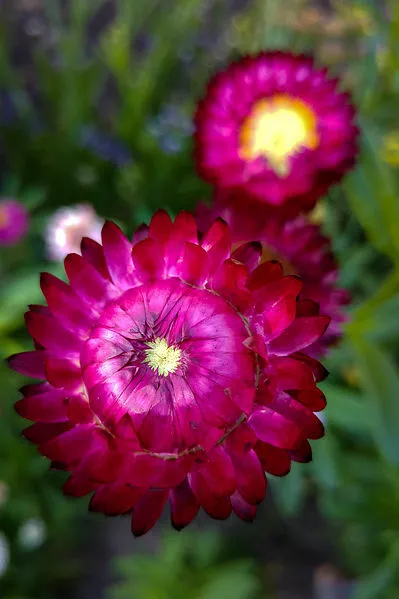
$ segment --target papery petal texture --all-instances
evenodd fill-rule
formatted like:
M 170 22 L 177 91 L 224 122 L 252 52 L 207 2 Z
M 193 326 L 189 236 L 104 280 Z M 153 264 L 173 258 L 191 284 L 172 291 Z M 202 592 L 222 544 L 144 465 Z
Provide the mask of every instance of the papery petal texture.
M 324 375 L 323 368 L 306 350 L 325 329 L 327 319 L 297 299 L 302 285 L 295 277 L 283 275 L 283 269 L 276 261 L 259 265 L 263 250 L 257 242 L 233 248 L 230 226 L 218 218 L 199 236 L 194 216 L 181 212 L 174 221 L 162 210 L 130 242 L 114 223 L 104 223 L 101 244 L 86 238 L 82 240 L 81 255 L 70 253 L 64 261 L 69 284 L 43 273 L 41 283 L 47 306 L 31 306 L 26 315 L 26 324 L 37 349 L 9 357 L 10 366 L 23 375 L 40 380 L 21 389 L 22 397 L 15 406 L 20 415 L 34 423 L 23 433 L 56 468 L 70 473 L 63 492 L 76 497 L 91 495 L 90 510 L 108 515 L 131 514 L 131 531 L 139 537 L 153 527 L 166 505 L 170 505 L 172 525 L 179 530 L 190 523 L 201 508 L 214 519 L 226 519 L 232 512 L 250 522 L 266 492 L 266 473 L 287 474 L 292 460 L 305 461 L 311 457 L 308 439 L 318 439 L 324 431 L 314 412 L 323 409 L 326 400 L 316 384 Z

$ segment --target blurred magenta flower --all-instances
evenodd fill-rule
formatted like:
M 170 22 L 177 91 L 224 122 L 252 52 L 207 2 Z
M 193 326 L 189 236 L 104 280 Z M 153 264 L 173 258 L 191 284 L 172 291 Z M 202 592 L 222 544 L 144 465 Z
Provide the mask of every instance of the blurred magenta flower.
M 331 317 L 331 322 L 325 334 L 320 338 L 307 350 L 310 355 L 319 356 L 324 355 L 328 348 L 336 344 L 342 335 L 342 323 L 346 319 L 344 309 L 350 302 L 350 292 L 338 286 L 339 268 L 332 250 L 330 238 L 323 235 L 319 226 L 309 222 L 303 215 L 287 221 L 279 211 L 271 210 L 260 204 L 253 206 L 243 193 L 222 193 L 218 192 L 215 197 L 216 201 L 212 208 L 200 203 L 197 210 L 197 222 L 200 230 L 206 230 L 216 217 L 222 217 L 230 226 L 233 243 L 240 244 L 252 239 L 259 240 L 263 246 L 262 261 L 276 259 L 282 263 L 286 273 L 300 276 L 302 284 L 300 299 L 305 301 L 309 314 L 321 312 Z
M 24 238 L 27 232 L 29 224 L 29 214 L 27 208 L 20 202 L 11 198 L 0 198 L 0 245 L 14 245 Z
M 104 222 L 96 213 L 90 204 L 79 204 L 74 206 L 58 208 L 48 220 L 45 232 L 45 238 L 47 249 L 47 254 L 50 259 L 56 261 L 62 261 L 68 253 L 79 251 L 82 238 L 89 237 L 99 242 L 101 238 L 101 229 Z
M 349 95 L 338 91 L 338 80 L 329 78 L 326 69 L 316 69 L 310 57 L 283 52 L 265 52 L 255 56 L 248 56 L 233 64 L 210 80 L 206 96 L 199 104 L 196 115 L 195 149 L 198 172 L 207 181 L 222 188 L 242 190 L 260 202 L 275 206 L 288 206 L 293 215 L 312 208 L 318 199 L 356 163 L 358 129 L 354 123 L 355 110 L 351 104 Z
M 48 306 L 31 306 L 26 315 L 27 327 L 35 342 L 36 349 L 10 357 L 10 366 L 21 374 L 45 381 L 22 387 L 23 398 L 16 405 L 19 415 L 36 422 L 23 433 L 51 460 L 53 467 L 70 472 L 63 492 L 77 497 L 93 493 L 89 509 L 109 515 L 132 513 L 132 533 L 142 535 L 154 525 L 169 499 L 173 524 L 178 530 L 191 522 L 201 506 L 212 518 L 226 519 L 233 510 L 242 520 L 252 520 L 266 492 L 265 472 L 283 476 L 289 471 L 291 460 L 303 462 L 312 459 L 309 440 L 323 436 L 323 426 L 313 412 L 324 409 L 326 399 L 316 385 L 326 374 L 321 364 L 307 355 L 307 348 L 323 334 L 330 319 L 308 312 L 306 303 L 297 299 L 302 284 L 296 277 L 284 276 L 281 264 L 271 261 L 258 265 L 263 251 L 259 243 L 246 243 L 232 252 L 229 226 L 219 218 L 199 240 L 195 219 L 182 211 L 173 223 L 165 211 L 160 211 L 152 218 L 149 228 L 141 227 L 131 243 L 116 225 L 108 221 L 102 229 L 102 246 L 88 238 L 82 239 L 81 254 L 71 254 L 64 260 L 69 285 L 45 272 L 40 284 Z

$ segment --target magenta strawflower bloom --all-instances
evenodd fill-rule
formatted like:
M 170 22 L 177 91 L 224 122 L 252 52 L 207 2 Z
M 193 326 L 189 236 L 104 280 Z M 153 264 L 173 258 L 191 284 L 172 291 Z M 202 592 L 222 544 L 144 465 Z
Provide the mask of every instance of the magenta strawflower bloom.
M 330 317 L 331 321 L 326 333 L 306 349 L 308 354 L 317 357 L 324 355 L 329 347 L 336 345 L 342 334 L 342 324 L 346 319 L 345 308 L 350 302 L 350 292 L 338 286 L 339 268 L 331 246 L 331 240 L 323 234 L 319 226 L 308 221 L 305 216 L 298 216 L 291 220 L 286 220 L 280 212 L 271 210 L 259 205 L 248 211 L 248 199 L 242 194 L 229 194 L 217 193 L 212 208 L 200 203 L 197 209 L 197 223 L 200 230 L 206 230 L 218 216 L 227 222 L 231 231 L 233 245 L 240 245 L 251 239 L 259 240 L 263 245 L 262 261 L 277 259 L 284 267 L 284 273 L 300 276 L 302 287 L 299 297 L 302 300 L 311 300 L 308 307 L 315 315 L 319 310 Z
M 29 214 L 27 208 L 17 200 L 9 198 L 2 198 L 0 201 L 0 245 L 12 245 L 17 244 L 20 240 L 24 238 L 27 232 L 29 224 Z
M 101 241 L 101 231 L 104 221 L 96 213 L 93 207 L 89 204 L 78 204 L 73 206 L 63 207 L 56 210 L 48 220 L 45 232 L 45 238 L 48 256 L 51 260 L 60 261 L 64 259 L 68 253 L 79 252 L 81 241 L 83 237 L 89 237 L 96 241 Z
M 329 78 L 326 69 L 317 69 L 310 57 L 283 52 L 264 52 L 258 55 L 246 57 L 232 64 L 223 72 L 219 73 L 210 81 L 206 96 L 199 104 L 196 116 L 195 150 L 198 173 L 205 179 L 221 188 L 242 190 L 258 201 L 275 206 L 288 205 L 296 213 L 311 209 L 317 200 L 334 183 L 338 182 L 355 163 L 358 130 L 354 123 L 355 112 L 348 94 L 338 92 L 338 80 Z
M 312 456 L 308 440 L 323 436 L 323 426 L 314 413 L 324 408 L 325 398 L 315 384 L 326 375 L 322 365 L 306 354 L 306 348 L 324 333 L 329 321 L 328 317 L 310 314 L 306 303 L 296 300 L 302 284 L 296 277 L 283 276 L 282 267 L 273 261 L 259 265 L 262 249 L 259 243 L 247 243 L 232 252 L 229 226 L 218 218 L 199 241 L 194 217 L 181 212 L 173 223 L 162 210 L 153 217 L 148 230 L 142 226 L 131 243 L 114 223 L 107 222 L 102 229 L 102 246 L 89 239 L 82 240 L 81 255 L 71 254 L 64 260 L 69 285 L 49 274 L 42 274 L 41 285 L 48 306 L 31 306 L 25 317 L 37 349 L 10 357 L 10 366 L 18 372 L 45 381 L 22 387 L 23 398 L 17 404 L 18 414 L 35 422 L 24 433 L 57 468 L 71 473 L 63 489 L 68 495 L 81 496 L 91 493 L 90 509 L 109 515 L 131 513 L 133 534 L 142 535 L 154 525 L 169 499 L 173 526 L 179 529 L 190 523 L 201 507 L 213 518 L 226 519 L 233 510 L 243 520 L 252 520 L 266 492 L 265 471 L 281 476 L 289 471 L 291 460 L 306 461 Z

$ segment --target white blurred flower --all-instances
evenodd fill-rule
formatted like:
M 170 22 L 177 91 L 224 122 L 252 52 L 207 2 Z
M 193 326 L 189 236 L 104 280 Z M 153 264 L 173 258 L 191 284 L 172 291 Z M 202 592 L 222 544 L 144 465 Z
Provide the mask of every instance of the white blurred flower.
M 50 259 L 56 261 L 60 261 L 64 259 L 67 254 L 74 252 L 80 253 L 80 244 L 83 237 L 89 237 L 99 242 L 101 241 L 101 230 L 104 222 L 96 213 L 91 205 L 87 204 L 79 204 L 74 206 L 59 208 L 49 219 L 46 228 L 45 237 L 47 248 L 47 254 Z
M 32 518 L 25 521 L 21 526 L 18 532 L 18 540 L 20 544 L 24 549 L 29 550 L 33 550 L 39 548 L 44 542 L 46 538 L 46 526 L 43 520 L 39 518 Z
M 7 570 L 10 558 L 9 544 L 7 538 L 4 533 L 0 531 L 0 577 L 2 577 Z

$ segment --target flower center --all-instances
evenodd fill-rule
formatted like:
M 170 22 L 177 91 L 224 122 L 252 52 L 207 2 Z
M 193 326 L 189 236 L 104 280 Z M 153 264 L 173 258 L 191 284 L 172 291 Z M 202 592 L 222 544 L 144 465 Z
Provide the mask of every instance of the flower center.
M 303 101 L 283 95 L 277 95 L 271 98 L 263 99 L 255 103 L 249 116 L 244 120 L 240 132 L 240 157 L 246 160 L 251 160 L 260 157 L 266 158 L 270 166 L 279 177 L 286 177 L 290 172 L 290 158 L 299 151 L 305 148 L 314 149 L 319 145 L 319 137 L 317 131 L 317 120 L 314 111 Z
M 152 370 L 157 371 L 162 376 L 166 376 L 176 371 L 180 363 L 181 357 L 181 350 L 177 347 L 173 345 L 169 346 L 164 338 L 156 338 L 154 341 L 146 343 L 149 349 L 145 350 L 146 357 L 143 362 L 148 364 Z

